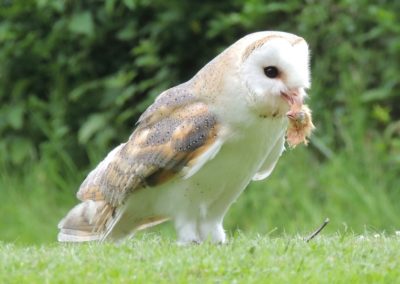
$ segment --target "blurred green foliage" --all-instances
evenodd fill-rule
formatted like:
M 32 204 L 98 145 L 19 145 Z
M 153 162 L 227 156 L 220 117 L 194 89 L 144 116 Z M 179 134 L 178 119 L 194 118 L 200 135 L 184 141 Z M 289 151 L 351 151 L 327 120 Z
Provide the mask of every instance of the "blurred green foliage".
M 317 129 L 307 154 L 300 155 L 299 170 L 307 163 L 327 176 L 313 180 L 310 174 L 303 187 L 311 189 L 304 197 L 304 204 L 327 199 L 323 192 L 317 197 L 312 189 L 324 186 L 356 186 L 363 177 L 370 186 L 361 186 L 363 194 L 374 196 L 375 178 L 385 180 L 379 194 L 389 200 L 398 196 L 400 164 L 400 1 L 384 0 L 376 1 L 292 0 L 272 2 L 260 0 L 238 1 L 185 1 L 115 0 L 93 1 L 39 0 L 0 0 L 0 186 L 12 187 L 13 176 L 35 175 L 37 184 L 71 194 L 90 168 L 94 166 L 112 147 L 128 138 L 139 115 L 160 92 L 192 77 L 196 71 L 225 48 L 244 35 L 259 30 L 283 30 L 303 36 L 308 42 L 312 51 L 312 65 L 313 83 L 309 95 Z M 251 194 L 247 198 L 240 206 L 252 207 Z M 288 189 L 279 201 L 283 201 L 293 193 Z M 293 181 L 301 182 L 306 173 L 301 173 Z M 347 194 L 348 188 L 338 188 L 338 194 Z M 359 210 L 366 210 L 372 201 L 366 202 Z M 27 190 L 27 181 L 21 183 L 20 190 Z
M 141 1 L 137 0 L 77 1 L 51 0 L 22 1 L 2 0 L 0 14 L 0 94 L 1 102 L 0 117 L 1 153 L 8 153 L 0 158 L 11 166 L 20 166 L 30 161 L 35 162 L 45 155 L 59 155 L 64 153 L 63 162 L 74 163 L 81 167 L 86 165 L 93 152 L 104 154 L 111 146 L 125 138 L 132 130 L 138 116 L 162 90 L 189 79 L 197 70 L 228 45 L 247 33 L 259 30 L 283 30 L 299 34 L 306 38 L 312 50 L 313 87 L 310 92 L 319 130 L 317 147 L 328 158 L 335 150 L 343 148 L 353 152 L 365 139 L 384 138 L 380 146 L 389 151 L 399 150 L 398 132 L 399 125 L 393 122 L 400 117 L 400 104 L 396 103 L 400 95 L 400 24 L 399 17 L 400 5 L 397 1 L 382 1 L 372 4 L 367 1 L 290 1 L 271 3 L 259 0 L 245 1 L 212 1 L 197 3 L 174 1 Z M 392 158 L 400 160 L 397 152 Z

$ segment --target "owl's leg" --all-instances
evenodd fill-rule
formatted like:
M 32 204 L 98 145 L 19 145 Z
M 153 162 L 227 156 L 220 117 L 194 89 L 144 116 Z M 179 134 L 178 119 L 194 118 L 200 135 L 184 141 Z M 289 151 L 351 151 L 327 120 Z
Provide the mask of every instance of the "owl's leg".
M 201 217 L 203 217 L 199 223 L 199 229 L 202 240 L 210 239 L 214 243 L 218 243 L 223 244 L 227 241 L 225 232 L 223 228 L 223 219 L 227 211 L 231 204 L 234 199 L 231 195 L 226 196 L 222 195 L 216 200 L 207 206 L 206 213 Z M 231 198 L 231 202 L 226 202 Z
M 200 236 L 203 241 L 208 239 L 214 243 L 219 244 L 224 244 L 226 241 L 226 234 L 223 228 L 222 222 L 222 218 L 217 218 L 219 219 L 211 220 L 205 220 L 201 222 L 199 222 L 199 228 Z
M 224 216 L 226 211 L 226 207 L 221 208 L 221 205 L 211 207 L 207 204 L 204 203 L 193 206 L 175 216 L 174 221 L 178 237 L 178 244 L 186 244 L 201 243 L 208 240 L 214 243 L 222 244 L 226 242 L 226 235 L 222 225 Z
M 201 242 L 209 240 L 214 243 L 221 244 L 226 243 L 226 235 L 220 220 L 200 220 L 202 221 L 197 221 L 175 222 L 175 225 L 178 236 L 178 243 L 182 245 L 203 243 Z
M 179 218 L 175 220 L 175 226 L 178 238 L 178 244 L 183 245 L 194 244 L 203 242 L 202 241 L 198 231 L 197 222 L 194 220 L 187 219 L 183 218 Z

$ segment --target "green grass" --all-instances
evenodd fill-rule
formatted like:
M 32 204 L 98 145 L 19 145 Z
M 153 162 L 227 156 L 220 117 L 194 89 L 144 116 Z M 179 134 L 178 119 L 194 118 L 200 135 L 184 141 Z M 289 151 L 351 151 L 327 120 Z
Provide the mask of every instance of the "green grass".
M 288 236 L 276 238 L 269 236 L 258 236 L 252 237 L 239 234 L 233 237 L 227 245 L 217 246 L 208 243 L 183 247 L 177 245 L 173 240 L 154 234 L 145 234 L 117 245 L 108 244 L 61 245 L 56 243 L 39 246 L 23 246 L 0 243 L 0 283 L 7 283 L 217 283 L 396 283 L 400 277 L 400 237 L 395 235 L 390 236 L 380 235 L 357 236 L 348 234 L 344 235 L 320 236 L 306 244 L 301 237 Z

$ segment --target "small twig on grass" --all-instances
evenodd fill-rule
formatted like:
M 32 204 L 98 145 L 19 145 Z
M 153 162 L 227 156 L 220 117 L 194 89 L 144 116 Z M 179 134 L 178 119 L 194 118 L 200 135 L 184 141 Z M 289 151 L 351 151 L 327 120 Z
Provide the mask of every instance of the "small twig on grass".
M 309 236 L 310 237 L 305 238 L 305 242 L 308 242 L 318 235 L 324 228 L 329 222 L 330 221 L 329 218 L 326 218 L 321 226 Z

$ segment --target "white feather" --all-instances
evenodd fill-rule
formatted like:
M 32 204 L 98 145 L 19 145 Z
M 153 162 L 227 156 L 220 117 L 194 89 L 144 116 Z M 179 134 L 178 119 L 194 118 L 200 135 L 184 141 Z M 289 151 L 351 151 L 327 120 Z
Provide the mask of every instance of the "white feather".
M 276 165 L 279 158 L 282 154 L 285 149 L 284 142 L 285 144 L 285 137 L 283 132 L 279 137 L 275 143 L 275 145 L 268 154 L 263 164 L 260 168 L 258 172 L 254 175 L 252 179 L 253 181 L 257 181 L 265 179 L 271 174 Z
M 214 158 L 220 150 L 221 147 L 223 143 L 222 139 L 217 139 L 207 150 L 198 157 L 196 159 L 195 164 L 189 167 L 184 168 L 183 171 L 183 179 L 187 179 L 194 175 L 196 173 L 203 167 L 205 163 Z

